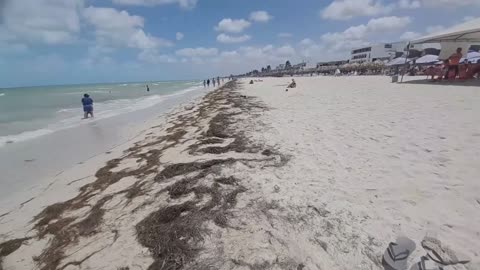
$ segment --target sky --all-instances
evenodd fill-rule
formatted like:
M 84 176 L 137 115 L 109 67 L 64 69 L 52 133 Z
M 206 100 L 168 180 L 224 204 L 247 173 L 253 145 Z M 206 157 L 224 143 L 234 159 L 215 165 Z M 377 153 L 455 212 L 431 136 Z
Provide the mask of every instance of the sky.
M 373 43 L 406 40 L 425 35 L 480 16 L 480 0 L 255 0 L 36 0 L 0 0 L 0 87 L 85 83 L 196 79 L 242 73 L 269 65 L 273 68 L 280 63 L 306 61 L 313 66 L 316 62 L 348 59 L 351 49 Z

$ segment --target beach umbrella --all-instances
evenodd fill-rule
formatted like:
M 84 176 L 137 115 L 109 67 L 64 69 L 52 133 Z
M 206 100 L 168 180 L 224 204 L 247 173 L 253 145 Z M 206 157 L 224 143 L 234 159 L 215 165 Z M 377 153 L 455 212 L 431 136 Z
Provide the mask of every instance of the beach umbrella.
M 480 63 L 480 57 L 474 57 L 476 58 L 471 58 L 468 60 L 470 64 L 471 63 Z
M 462 58 L 460 61 L 462 64 L 466 59 L 470 62 L 474 62 L 480 58 L 480 53 L 475 51 L 472 51 L 468 53 L 466 58 Z
M 389 66 L 403 65 L 407 62 L 408 62 L 405 57 L 398 57 L 400 58 L 396 58 L 387 63 L 386 65 Z
M 416 60 L 416 64 L 425 64 L 434 63 L 438 61 L 439 57 L 440 56 L 434 55 L 424 55 L 424 56 L 419 58 Z
M 480 56 L 480 52 L 472 51 L 468 53 L 467 56 L 468 59 L 479 58 Z

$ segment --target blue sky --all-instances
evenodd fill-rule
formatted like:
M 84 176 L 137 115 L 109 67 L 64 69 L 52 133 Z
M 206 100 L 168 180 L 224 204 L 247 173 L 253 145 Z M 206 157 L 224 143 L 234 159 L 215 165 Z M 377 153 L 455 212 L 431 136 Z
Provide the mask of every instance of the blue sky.
M 313 63 L 321 61 L 347 59 L 351 48 L 382 41 L 391 42 L 417 37 L 480 16 L 480 0 L 265 0 L 259 1 L 215 0 L 0 0 L 0 87 L 32 85 L 132 81 L 182 79 L 198 79 L 214 76 L 241 73 L 270 64 L 274 66 L 287 60 L 294 62 L 304 60 Z

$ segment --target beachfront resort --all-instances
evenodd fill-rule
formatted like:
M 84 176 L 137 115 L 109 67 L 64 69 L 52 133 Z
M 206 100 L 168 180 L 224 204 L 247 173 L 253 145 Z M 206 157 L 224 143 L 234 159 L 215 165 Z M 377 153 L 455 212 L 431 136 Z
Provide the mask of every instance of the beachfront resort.
M 291 76 L 336 75 L 395 75 L 395 82 L 399 76 L 418 76 L 422 75 L 430 77 L 432 81 L 451 80 L 468 80 L 480 77 L 480 47 L 479 43 L 480 19 L 473 19 L 464 23 L 450 27 L 439 32 L 408 41 L 389 43 L 380 43 L 359 48 L 352 49 L 350 59 L 325 62 L 311 63 L 302 62 L 297 64 L 291 64 L 289 60 L 284 64 L 280 64 L 272 70 L 270 65 L 246 73 L 239 76 L 276 76 Z M 452 62 L 451 55 L 455 55 Z

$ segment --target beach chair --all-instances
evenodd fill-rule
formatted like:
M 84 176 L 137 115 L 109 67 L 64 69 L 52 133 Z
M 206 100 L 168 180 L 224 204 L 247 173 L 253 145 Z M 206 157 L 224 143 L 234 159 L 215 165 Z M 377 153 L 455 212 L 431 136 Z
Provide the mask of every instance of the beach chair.
M 434 76 L 432 78 L 433 81 L 442 81 L 444 76 L 445 72 L 444 68 L 440 67 L 435 67 L 434 71 L 432 72 L 434 72 Z M 436 80 L 435 77 L 435 76 L 437 76 Z
M 448 80 L 455 80 L 456 78 L 456 74 L 455 70 L 451 69 L 453 70 L 449 70 L 447 76 Z
M 465 80 L 467 79 L 467 75 L 468 65 L 466 64 L 462 65 L 460 65 L 459 68 L 459 78 L 457 79 L 461 80 Z
M 480 64 L 470 64 L 467 70 L 467 77 L 468 79 L 472 79 L 474 78 L 476 74 L 480 74 Z

